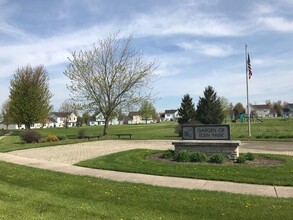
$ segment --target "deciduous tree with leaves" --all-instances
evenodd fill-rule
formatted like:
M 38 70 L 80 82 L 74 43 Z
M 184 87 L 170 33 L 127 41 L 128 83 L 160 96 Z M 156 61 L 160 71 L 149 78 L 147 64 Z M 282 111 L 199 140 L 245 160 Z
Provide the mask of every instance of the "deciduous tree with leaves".
M 238 102 L 234 107 L 233 109 L 235 116 L 245 112 L 245 109 L 242 103 Z
M 5 126 L 6 124 L 6 129 L 8 129 L 8 126 L 13 123 L 13 119 L 12 119 L 9 107 L 9 104 L 10 100 L 6 100 L 2 105 L 1 109 L 1 113 L 0 113 L 1 118 L 0 122 L 4 124 Z
M 142 52 L 133 48 L 132 43 L 132 37 L 124 38 L 119 38 L 118 34 L 111 34 L 104 39 L 99 41 L 98 45 L 93 45 L 92 49 L 72 53 L 72 58 L 69 58 L 70 63 L 64 73 L 70 79 L 71 83 L 68 87 L 71 92 L 72 96 L 76 101 L 80 102 L 85 106 L 89 106 L 103 114 L 105 121 L 103 135 L 107 135 L 109 122 L 111 118 L 117 115 L 117 109 L 129 109 L 130 106 L 137 105 L 143 101 L 151 99 L 150 84 L 154 79 L 155 73 L 157 66 L 157 61 L 144 61 Z
M 152 118 L 156 117 L 156 110 L 152 103 L 147 101 L 145 101 L 141 104 L 141 108 L 140 106 L 139 112 L 143 120 L 145 120 L 146 124 L 149 119 L 154 119 Z
M 52 109 L 52 105 L 50 105 L 50 100 L 52 96 L 51 92 L 49 90 L 49 86 L 48 82 L 49 80 L 48 73 L 42 65 L 37 66 L 33 68 L 29 65 L 17 69 L 14 74 L 10 82 L 10 97 L 9 107 L 12 119 L 15 123 L 20 124 L 25 124 L 25 126 L 28 130 L 35 123 L 40 122 L 47 118 Z

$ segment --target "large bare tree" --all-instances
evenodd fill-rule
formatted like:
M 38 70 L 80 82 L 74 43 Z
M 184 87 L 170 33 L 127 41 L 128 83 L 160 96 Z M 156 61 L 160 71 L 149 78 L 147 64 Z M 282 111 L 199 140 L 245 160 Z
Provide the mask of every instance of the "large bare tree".
M 69 78 L 72 84 L 67 86 L 72 93 L 72 98 L 86 105 L 97 108 L 97 110 L 103 114 L 105 121 L 103 135 L 107 135 L 109 122 L 117 113 L 119 109 L 124 109 L 132 105 L 137 105 L 143 101 L 148 100 L 152 95 L 150 85 L 154 78 L 157 65 L 156 60 L 148 62 L 143 60 L 143 56 L 142 52 L 132 47 L 132 36 L 125 38 L 119 38 L 118 34 L 111 34 L 104 39 L 99 41 L 97 45 L 93 45 L 92 49 L 72 53 L 72 58 L 69 58 L 70 63 L 64 73 Z

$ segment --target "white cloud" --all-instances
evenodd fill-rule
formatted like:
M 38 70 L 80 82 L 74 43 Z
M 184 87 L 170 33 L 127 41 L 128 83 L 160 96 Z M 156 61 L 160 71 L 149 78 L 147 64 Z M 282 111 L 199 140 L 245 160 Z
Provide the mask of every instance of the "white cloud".
M 220 15 L 216 16 L 212 14 L 206 14 L 202 13 L 196 9 L 192 8 L 185 8 L 183 9 L 173 8 L 169 8 L 161 9 L 150 14 L 137 14 L 134 19 L 135 20 L 129 24 L 128 29 L 136 29 L 135 33 L 143 36 L 150 35 L 162 35 L 185 34 L 193 35 L 210 36 L 235 36 L 242 35 L 245 29 L 243 25 L 240 25 L 234 21 L 230 20 L 223 15 L 221 17 Z
M 293 32 L 293 20 L 289 20 L 282 17 L 260 17 L 259 19 L 258 17 L 258 22 L 273 30 L 285 32 Z
M 254 4 L 253 10 L 250 15 L 256 22 L 259 26 L 259 28 L 265 28 L 277 31 L 284 32 L 292 32 L 293 30 L 293 21 L 291 16 L 287 17 L 285 12 L 283 8 L 290 10 L 288 7 L 289 7 L 289 2 L 283 1 L 284 2 L 279 2 L 275 4 L 263 3 L 258 3 Z
M 256 3 L 256 5 L 255 3 L 253 7 L 254 9 L 254 14 L 259 16 L 261 15 L 265 15 L 274 13 L 276 11 L 276 7 L 275 7 L 272 5 L 268 3 Z
M 68 61 L 67 58 L 71 56 L 71 52 L 75 50 L 86 49 L 93 45 L 97 40 L 107 34 L 107 29 L 102 31 L 96 27 L 93 27 L 88 29 L 64 35 L 51 37 L 46 39 L 28 39 L 27 42 L 19 45 L 0 46 L 0 60 L 7 61 L 0 66 L 0 77 L 6 77 L 12 74 L 13 71 L 19 66 L 25 65 L 29 63 L 33 66 L 36 65 L 43 64 L 47 66 L 53 65 L 57 65 Z
M 182 42 L 177 45 L 187 50 L 189 50 L 203 54 L 209 56 L 220 57 L 224 57 L 234 54 L 233 49 L 230 45 L 218 44 L 207 43 L 196 41 L 192 41 L 194 42 Z

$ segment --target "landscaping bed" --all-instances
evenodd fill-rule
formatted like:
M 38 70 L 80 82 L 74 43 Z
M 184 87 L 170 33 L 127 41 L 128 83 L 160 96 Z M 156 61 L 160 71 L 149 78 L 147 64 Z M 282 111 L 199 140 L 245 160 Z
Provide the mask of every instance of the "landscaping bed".
M 213 165 L 224 166 L 256 166 L 254 167 L 261 166 L 277 166 L 283 164 L 284 164 L 284 160 L 268 158 L 260 156 L 259 156 L 253 160 L 249 160 L 244 163 L 246 164 L 238 163 L 235 161 L 231 160 L 227 160 L 224 162 L 220 164 L 215 164 Z M 170 158 L 163 158 L 163 153 L 156 153 L 152 154 L 147 157 L 148 159 L 162 162 L 177 163 L 181 163 L 183 162 L 178 162 Z M 197 164 L 202 164 L 202 165 L 206 164 L 207 165 L 212 163 L 206 162 L 197 162 Z M 195 164 L 192 162 L 184 162 L 182 163 L 189 164 Z

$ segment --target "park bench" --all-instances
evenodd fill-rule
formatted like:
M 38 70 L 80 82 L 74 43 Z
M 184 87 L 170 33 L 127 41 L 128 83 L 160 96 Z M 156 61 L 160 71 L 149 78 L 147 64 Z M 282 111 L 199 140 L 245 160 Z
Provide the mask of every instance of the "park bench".
M 114 134 L 120 139 L 121 136 L 127 136 L 131 139 L 132 138 L 132 134 Z
M 86 135 L 88 136 L 84 136 L 84 138 L 88 138 L 89 141 L 91 138 L 98 138 L 98 141 L 102 135 Z

